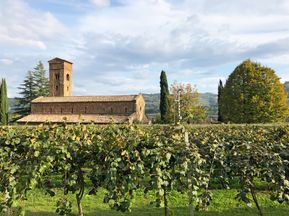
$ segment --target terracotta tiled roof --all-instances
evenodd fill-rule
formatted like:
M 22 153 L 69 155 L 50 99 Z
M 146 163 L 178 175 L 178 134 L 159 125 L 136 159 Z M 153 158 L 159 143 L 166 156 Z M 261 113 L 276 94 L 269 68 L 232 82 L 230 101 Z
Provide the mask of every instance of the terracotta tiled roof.
M 110 102 L 129 101 L 135 101 L 138 96 L 139 95 L 127 95 L 125 96 L 75 96 L 55 97 L 39 97 L 33 100 L 32 103 L 51 103 L 74 102 Z
M 71 62 L 57 57 L 48 61 L 49 63 L 55 61 L 59 61 L 64 62 L 62 61 L 67 62 L 69 62 L 67 63 L 74 64 Z
M 32 114 L 22 118 L 17 121 L 19 123 L 40 123 L 44 122 L 61 123 L 59 122 L 75 123 L 79 122 L 86 123 L 91 123 L 91 122 L 103 124 L 112 123 L 122 123 L 129 122 L 134 119 L 133 118 L 134 113 L 130 116 L 126 115 L 87 115 L 89 114 L 81 115 L 70 114 L 68 115 L 64 115 L 58 114 L 60 115 L 54 114 L 50 115 L 40 114 Z

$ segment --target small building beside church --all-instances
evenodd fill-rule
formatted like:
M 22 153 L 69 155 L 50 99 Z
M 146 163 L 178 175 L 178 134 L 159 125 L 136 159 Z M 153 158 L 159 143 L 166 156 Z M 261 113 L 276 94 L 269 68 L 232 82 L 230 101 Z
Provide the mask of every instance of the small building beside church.
M 143 95 L 132 95 L 110 96 L 72 96 L 72 63 L 68 61 L 59 58 L 55 58 L 49 61 L 49 69 L 50 95 L 47 97 L 38 97 L 31 102 L 31 114 L 22 118 L 17 121 L 19 123 L 30 123 L 34 124 L 47 122 L 58 123 L 62 122 L 73 123 L 81 122 L 84 123 L 95 123 L 99 124 L 118 123 L 131 123 L 133 122 L 148 123 L 148 119 L 145 113 L 145 101 Z

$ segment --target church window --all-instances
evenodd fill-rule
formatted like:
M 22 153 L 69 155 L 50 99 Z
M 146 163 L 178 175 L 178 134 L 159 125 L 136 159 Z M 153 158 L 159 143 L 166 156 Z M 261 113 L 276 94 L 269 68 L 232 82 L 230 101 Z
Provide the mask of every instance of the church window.
M 125 113 L 129 112 L 128 111 L 128 108 L 126 106 L 125 108 Z
M 59 74 L 57 74 L 59 73 L 55 74 L 55 79 L 58 80 L 59 80 Z
M 56 91 L 58 91 L 58 85 L 56 85 Z
M 70 79 L 70 77 L 68 73 L 66 76 L 66 80 L 69 81 Z
M 67 91 L 69 91 L 69 86 L 67 86 Z

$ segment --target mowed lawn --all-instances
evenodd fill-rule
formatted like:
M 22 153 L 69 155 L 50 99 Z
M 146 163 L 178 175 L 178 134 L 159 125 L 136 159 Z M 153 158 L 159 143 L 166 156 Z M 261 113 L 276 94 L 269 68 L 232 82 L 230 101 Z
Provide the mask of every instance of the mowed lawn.
M 150 202 L 154 201 L 154 196 L 152 192 L 146 196 L 140 191 L 137 192 L 134 201 L 132 211 L 124 213 L 111 210 L 108 205 L 103 203 L 103 199 L 105 192 L 104 190 L 100 190 L 96 195 L 84 195 L 82 203 L 85 215 L 94 216 L 114 216 L 121 215 L 138 216 L 142 215 L 147 216 L 159 216 L 164 215 L 164 209 L 155 207 L 156 206 Z M 258 212 L 253 203 L 251 209 L 244 204 L 234 199 L 238 190 L 232 189 L 230 190 L 212 190 L 213 194 L 213 200 L 207 211 L 203 211 L 195 212 L 195 215 L 199 216 L 208 215 L 216 215 L 235 216 L 258 215 Z M 29 192 L 28 200 L 22 201 L 19 203 L 25 210 L 25 215 L 30 216 L 43 216 L 58 215 L 55 213 L 56 207 L 56 203 L 60 196 L 61 191 L 58 191 L 58 195 L 51 197 L 40 190 L 36 189 Z M 287 216 L 289 215 L 289 205 L 279 203 L 271 201 L 268 194 L 263 191 L 258 191 L 258 199 L 265 215 L 270 215 L 274 216 L 278 215 Z M 188 215 L 187 200 L 187 194 L 183 194 L 173 191 L 169 195 L 169 205 L 172 215 L 176 216 L 181 215 Z M 77 215 L 77 208 L 74 194 L 70 194 L 69 198 L 73 203 L 73 214 Z

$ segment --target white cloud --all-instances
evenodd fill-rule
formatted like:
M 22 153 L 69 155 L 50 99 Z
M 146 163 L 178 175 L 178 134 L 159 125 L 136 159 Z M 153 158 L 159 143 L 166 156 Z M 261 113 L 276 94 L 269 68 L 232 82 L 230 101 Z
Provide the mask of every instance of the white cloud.
M 2 58 L 1 60 L 0 58 L 0 63 L 5 65 L 9 65 L 13 64 L 13 60 L 12 59 Z
M 289 55 L 289 5 L 288 0 L 278 0 L 278 4 L 271 0 L 175 0 L 91 0 L 85 3 L 84 11 L 76 16 L 72 14 L 60 16 L 61 11 L 53 12 L 54 8 L 37 9 L 21 0 L 0 0 L 0 7 L 5 9 L 0 11 L 0 59 L 9 59 L 15 56 L 27 60 L 14 61 L 13 65 L 15 73 L 19 75 L 19 83 L 27 70 L 33 68 L 33 62 L 39 60 L 46 61 L 56 56 L 73 61 L 75 94 L 100 94 L 133 93 L 140 90 L 144 92 L 158 91 L 159 86 L 158 82 L 160 70 L 167 70 L 170 82 L 176 80 L 196 84 L 201 91 L 217 91 L 217 80 L 226 77 L 236 65 L 246 58 L 251 58 L 274 68 L 282 80 L 288 79 L 289 64 L 286 59 Z M 65 7 L 77 7 L 78 1 L 74 0 Z M 51 5 L 59 1 L 43 0 Z M 91 4 L 95 5 L 99 10 L 94 9 Z M 2 71 L 9 71 L 6 66 Z M 88 85 L 81 86 L 82 82 Z
M 90 0 L 96 7 L 101 7 L 99 8 L 103 7 L 106 7 L 110 5 L 110 0 Z
M 19 46 L 24 47 L 31 47 L 46 50 L 48 41 L 53 40 L 61 39 L 67 32 L 66 27 L 59 22 L 50 12 L 44 12 L 36 10 L 32 8 L 22 0 L 16 0 L 12 1 L 4 0 L 1 3 L 1 7 L 5 8 L 5 10 L 0 10 L 0 46 L 8 46 L 15 47 Z

